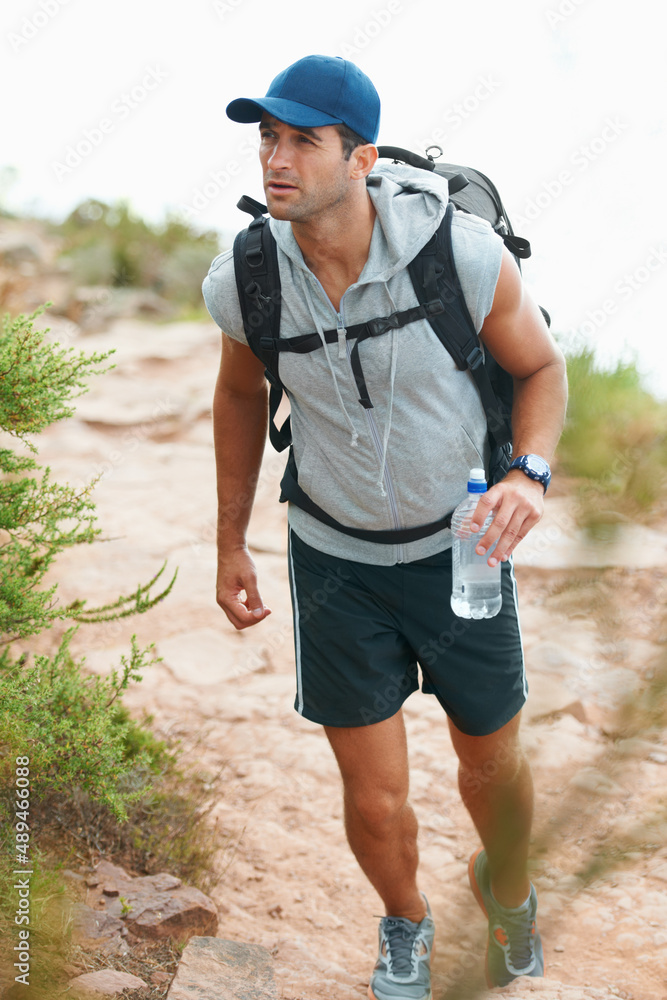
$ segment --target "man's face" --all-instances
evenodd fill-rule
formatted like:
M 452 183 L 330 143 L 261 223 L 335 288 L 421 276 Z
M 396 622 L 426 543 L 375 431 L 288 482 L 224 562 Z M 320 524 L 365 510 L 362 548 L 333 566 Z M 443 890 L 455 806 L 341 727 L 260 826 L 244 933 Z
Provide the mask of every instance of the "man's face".
M 260 124 L 260 160 L 263 171 L 263 184 L 269 212 L 276 219 L 303 222 L 314 220 L 345 201 L 351 195 L 350 161 L 344 159 L 341 139 L 334 125 L 312 128 L 291 126 L 265 114 Z

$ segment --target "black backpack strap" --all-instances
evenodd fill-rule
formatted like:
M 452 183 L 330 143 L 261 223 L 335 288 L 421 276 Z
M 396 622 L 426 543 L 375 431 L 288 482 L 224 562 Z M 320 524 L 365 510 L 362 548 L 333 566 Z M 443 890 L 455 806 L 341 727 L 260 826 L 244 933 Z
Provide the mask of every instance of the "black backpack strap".
M 359 402 L 366 409 L 374 408 L 369 396 L 359 353 L 359 345 L 365 340 L 383 335 L 393 329 L 398 329 L 424 318 L 428 318 L 444 310 L 443 304 L 437 299 L 403 310 L 399 310 L 385 317 L 378 317 L 361 324 L 349 326 L 345 331 L 346 340 L 355 341 L 350 354 L 350 363 L 359 394 Z M 289 352 L 303 354 L 322 348 L 322 337 L 326 343 L 337 343 L 339 330 L 333 328 L 319 333 L 315 332 L 288 338 L 280 338 L 261 336 L 260 346 L 264 354 Z M 272 367 L 277 363 L 273 360 Z
M 420 302 L 425 303 L 438 296 L 444 304 L 446 311 L 429 316 L 433 330 L 452 357 L 460 370 L 469 370 L 477 386 L 485 412 L 492 444 L 499 446 L 511 441 L 510 413 L 494 391 L 489 377 L 479 339 L 465 301 L 456 270 L 452 252 L 451 233 L 454 205 L 449 201 L 444 218 L 437 231 L 408 267 L 416 294 Z
M 291 429 L 289 416 L 279 429 L 275 420 L 284 390 L 278 371 L 278 352 L 271 350 L 265 350 L 261 343 L 277 340 L 280 335 L 281 298 L 279 269 L 275 239 L 270 230 L 269 219 L 258 212 L 252 223 L 237 235 L 233 247 L 236 283 L 243 322 L 248 344 L 255 354 L 266 366 L 265 375 L 270 384 L 269 403 L 270 418 L 269 433 L 271 443 L 277 451 L 283 451 L 291 442 Z M 260 204 L 249 199 L 257 210 L 263 208 Z
M 349 527 L 339 522 L 320 507 L 303 491 L 298 482 L 298 472 L 291 447 L 287 464 L 281 483 L 280 502 L 290 501 L 323 523 L 345 534 L 361 540 L 384 544 L 402 544 L 418 540 L 450 527 L 453 510 L 437 521 L 428 524 L 405 529 L 368 530 Z

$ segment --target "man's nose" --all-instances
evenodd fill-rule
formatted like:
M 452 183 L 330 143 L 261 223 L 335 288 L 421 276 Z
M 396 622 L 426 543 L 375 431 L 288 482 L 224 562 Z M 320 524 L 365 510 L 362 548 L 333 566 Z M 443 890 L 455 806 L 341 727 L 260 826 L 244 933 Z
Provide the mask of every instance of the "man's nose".
M 289 150 L 289 145 L 285 137 L 277 139 L 272 149 L 268 158 L 268 165 L 275 171 L 283 169 L 289 169 L 291 166 L 291 158 Z

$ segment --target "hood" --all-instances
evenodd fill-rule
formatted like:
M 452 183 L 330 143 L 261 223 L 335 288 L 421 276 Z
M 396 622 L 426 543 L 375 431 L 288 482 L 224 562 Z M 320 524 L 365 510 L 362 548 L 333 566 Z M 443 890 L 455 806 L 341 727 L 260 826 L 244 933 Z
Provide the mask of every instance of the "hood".
M 448 198 L 447 179 L 432 172 L 402 164 L 378 163 L 367 179 L 367 189 L 376 210 L 376 220 L 368 259 L 359 278 L 359 284 L 376 281 L 386 282 L 409 263 L 435 232 L 445 214 Z M 271 219 L 271 229 L 281 250 L 299 267 L 307 270 L 301 251 L 295 238 L 289 221 Z
M 386 281 L 410 263 L 435 232 L 445 214 L 448 200 L 448 186 L 446 178 L 432 172 L 402 164 L 378 163 L 367 179 L 367 189 L 377 213 L 376 227 L 380 227 L 383 247 L 371 246 L 371 253 L 359 281 L 377 280 Z

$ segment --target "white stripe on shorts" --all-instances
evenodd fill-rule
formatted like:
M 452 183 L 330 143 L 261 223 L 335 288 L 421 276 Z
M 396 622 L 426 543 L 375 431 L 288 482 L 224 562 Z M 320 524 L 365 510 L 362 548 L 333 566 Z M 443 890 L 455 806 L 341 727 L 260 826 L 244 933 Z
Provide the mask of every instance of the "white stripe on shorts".
M 291 531 L 289 533 L 288 546 L 290 565 L 290 583 L 294 614 L 294 635 L 297 689 L 297 710 L 299 714 L 303 715 L 304 704 L 303 699 L 302 669 L 301 662 L 300 627 L 300 619 L 296 585 L 292 552 Z
M 511 577 L 513 588 L 513 596 L 521 649 L 522 671 L 522 677 L 524 698 L 528 696 L 528 691 L 526 674 L 524 649 L 520 621 L 518 603 L 517 584 L 514 572 L 514 563 L 511 555 L 508 560 L 510 567 Z

